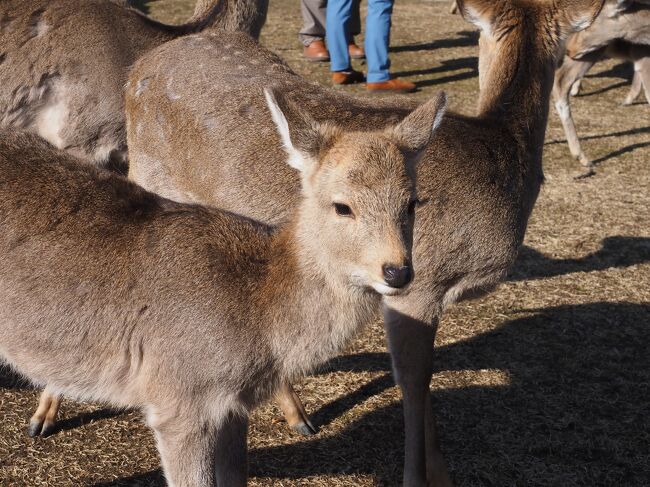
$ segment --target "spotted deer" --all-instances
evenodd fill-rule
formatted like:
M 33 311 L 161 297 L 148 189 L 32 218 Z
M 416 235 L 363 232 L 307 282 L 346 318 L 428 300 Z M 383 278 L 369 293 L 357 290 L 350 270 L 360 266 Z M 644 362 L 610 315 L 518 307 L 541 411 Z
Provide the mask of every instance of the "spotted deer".
M 464 298 L 487 292 L 500 281 L 515 259 L 543 178 L 542 151 L 555 65 L 568 35 L 588 26 L 602 8 L 602 0 L 570 0 L 537 3 L 523 0 L 462 0 L 458 4 L 463 17 L 481 28 L 479 72 L 481 89 L 475 118 L 447 112 L 437 133 L 422 155 L 417 174 L 418 207 L 414 233 L 413 266 L 416 276 L 408 295 L 383 297 L 384 321 L 396 380 L 403 393 L 405 429 L 404 485 L 408 487 L 452 485 L 439 448 L 429 388 L 432 374 L 434 336 L 445 307 Z M 267 223 L 285 222 L 300 198 L 300 179 L 287 169 L 285 161 L 295 157 L 264 116 L 266 103 L 260 93 L 263 86 L 279 86 L 287 97 L 310 112 L 318 123 L 336 123 L 351 130 L 378 130 L 398 122 L 417 105 L 403 98 L 381 99 L 357 98 L 312 84 L 297 75 L 279 58 L 245 35 L 226 33 L 194 35 L 168 43 L 140 58 L 130 75 L 126 98 L 128 143 L 131 157 L 130 177 L 143 186 L 175 200 L 216 205 Z
M 172 487 L 245 486 L 247 477 L 246 438 L 248 412 L 283 384 L 292 382 L 338 353 L 359 329 L 376 318 L 382 296 L 396 296 L 407 290 L 412 279 L 411 254 L 415 208 L 415 165 L 440 121 L 446 102 L 442 93 L 396 124 L 370 132 L 356 132 L 317 122 L 277 90 L 266 89 L 269 113 L 290 156 L 288 163 L 300 177 L 301 194 L 283 226 L 272 227 L 229 212 L 199 205 L 175 202 L 146 191 L 117 174 L 101 170 L 49 145 L 33 134 L 0 131 L 0 347 L 0 357 L 28 379 L 56 394 L 142 410 L 155 434 L 165 476 Z
M 194 16 L 189 22 L 179 26 L 167 25 L 154 21 L 120 0 L 3 0 L 0 4 L 0 127 L 10 127 L 37 133 L 57 147 L 110 168 L 126 171 L 126 142 L 123 90 L 130 66 L 144 53 L 165 42 L 189 34 L 216 28 L 237 29 L 258 37 L 266 15 L 268 0 L 198 0 Z
M 198 0 L 192 18 L 182 26 L 166 25 L 153 20 L 119 0 L 5 0 L 0 3 L 0 127 L 10 127 L 37 133 L 55 146 L 99 165 L 126 173 L 127 157 L 124 106 L 124 88 L 130 66 L 144 53 L 165 42 L 188 34 L 218 29 L 243 31 L 257 38 L 266 18 L 268 0 Z M 48 434 L 54 431 L 60 400 L 46 389 L 27 430 L 31 436 Z
M 589 176 L 595 173 L 594 164 L 581 148 L 570 106 L 570 94 L 577 94 L 582 79 L 595 63 L 607 58 L 614 58 L 632 61 L 634 65 L 634 76 L 630 92 L 623 103 L 627 105 L 632 104 L 644 87 L 647 100 L 650 104 L 650 3 L 639 0 L 630 1 L 608 0 L 605 4 L 603 10 L 590 27 L 571 36 L 567 43 L 566 53 L 556 73 L 553 91 L 556 109 L 562 122 L 572 156 L 578 160 L 583 167 L 579 177 Z

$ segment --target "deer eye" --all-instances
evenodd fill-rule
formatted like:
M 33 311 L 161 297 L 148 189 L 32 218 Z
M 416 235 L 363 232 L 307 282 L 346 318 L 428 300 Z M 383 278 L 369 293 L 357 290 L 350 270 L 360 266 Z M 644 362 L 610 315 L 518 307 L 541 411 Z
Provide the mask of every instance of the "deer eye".
M 336 213 L 337 215 L 347 217 L 352 217 L 354 216 L 352 210 L 348 205 L 340 203 L 334 203 L 333 205 Z
M 416 207 L 418 203 L 418 200 L 414 200 L 410 202 L 408 208 L 408 213 L 409 215 L 413 215 L 415 212 Z

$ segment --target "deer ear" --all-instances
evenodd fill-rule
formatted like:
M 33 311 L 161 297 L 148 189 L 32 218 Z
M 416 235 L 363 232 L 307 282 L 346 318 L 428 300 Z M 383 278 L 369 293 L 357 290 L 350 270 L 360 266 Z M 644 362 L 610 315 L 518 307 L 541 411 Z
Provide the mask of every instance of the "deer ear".
M 604 4 L 604 0 L 562 0 L 557 7 L 558 10 L 556 16 L 560 24 L 565 35 L 583 30 L 590 26 L 602 10 Z
M 288 164 L 294 168 L 304 173 L 311 171 L 318 165 L 320 153 L 331 143 L 335 132 L 328 127 L 320 124 L 314 120 L 295 103 L 287 99 L 285 95 L 275 88 L 268 87 L 264 91 L 268 106 L 284 147 L 289 156 Z
M 484 33 L 489 36 L 491 35 L 493 20 L 494 17 L 493 12 L 495 6 L 494 4 L 494 0 L 456 0 L 457 7 L 464 20 L 477 26 Z
M 404 148 L 417 157 L 424 150 L 431 140 L 432 136 L 439 126 L 441 122 L 447 106 L 447 98 L 445 93 L 441 91 L 435 97 L 421 105 L 394 127 L 387 129 L 388 133 L 397 140 L 398 145 Z

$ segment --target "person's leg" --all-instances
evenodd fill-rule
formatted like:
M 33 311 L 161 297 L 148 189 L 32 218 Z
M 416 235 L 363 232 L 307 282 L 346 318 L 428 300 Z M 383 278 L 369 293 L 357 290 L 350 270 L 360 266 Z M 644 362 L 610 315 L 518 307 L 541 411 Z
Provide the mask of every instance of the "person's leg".
M 304 46 L 309 46 L 313 41 L 318 40 L 322 41 L 325 37 L 325 30 L 326 14 L 327 0 L 301 0 L 301 11 L 303 19 L 303 27 L 299 33 L 299 37 Z
M 349 40 L 352 41 L 354 36 L 360 35 L 361 31 L 360 4 L 360 0 L 352 0 L 352 9 L 350 23 L 348 28 Z
M 388 55 L 388 48 L 390 40 L 391 17 L 393 6 L 393 0 L 368 0 L 368 13 L 366 19 L 365 50 L 368 66 L 367 81 L 370 83 L 376 83 L 389 80 L 389 71 L 390 63 Z
M 348 30 L 351 14 L 352 4 L 353 0 L 329 0 L 327 5 L 326 28 L 326 32 L 331 61 L 330 68 L 331 72 L 350 71 L 351 67 L 348 49 Z

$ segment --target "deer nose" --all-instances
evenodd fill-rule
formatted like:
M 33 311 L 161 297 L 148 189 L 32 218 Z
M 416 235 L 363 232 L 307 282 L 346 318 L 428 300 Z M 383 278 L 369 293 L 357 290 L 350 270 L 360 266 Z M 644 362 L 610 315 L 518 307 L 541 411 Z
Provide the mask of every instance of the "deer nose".
M 383 265 L 383 273 L 385 282 L 390 286 L 396 288 L 402 288 L 412 281 L 412 273 L 410 265 L 396 266 L 388 264 Z

